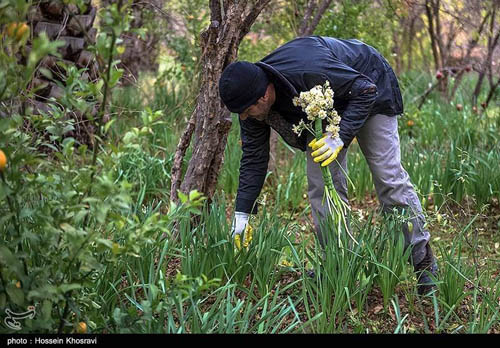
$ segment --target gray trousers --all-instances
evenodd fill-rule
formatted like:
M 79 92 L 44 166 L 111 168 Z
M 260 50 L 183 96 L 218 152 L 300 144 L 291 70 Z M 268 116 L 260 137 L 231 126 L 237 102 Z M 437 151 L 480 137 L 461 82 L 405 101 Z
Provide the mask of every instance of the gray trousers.
M 415 266 L 422 261 L 426 254 L 426 247 L 430 238 L 430 233 L 424 228 L 425 220 L 420 202 L 410 181 L 409 176 L 401 164 L 397 117 L 391 117 L 380 114 L 370 116 L 357 136 L 358 143 L 371 171 L 378 199 L 384 212 L 390 211 L 394 208 L 404 208 L 410 212 L 410 220 L 413 225 L 413 230 L 409 231 L 406 225 L 403 229 L 406 247 L 412 245 L 412 261 Z M 328 210 L 322 203 L 324 191 L 324 185 L 320 165 L 314 162 L 311 155 L 311 148 L 307 146 L 307 164 L 308 194 L 311 205 L 316 232 L 321 243 L 325 240 L 320 228 L 319 217 L 323 218 Z M 344 148 L 339 154 L 336 161 L 329 165 L 335 187 L 341 198 L 347 203 L 348 201 L 347 194 L 348 190 L 346 177 L 343 172 L 347 173 L 347 152 Z M 312 139 L 312 135 L 308 135 L 308 144 Z

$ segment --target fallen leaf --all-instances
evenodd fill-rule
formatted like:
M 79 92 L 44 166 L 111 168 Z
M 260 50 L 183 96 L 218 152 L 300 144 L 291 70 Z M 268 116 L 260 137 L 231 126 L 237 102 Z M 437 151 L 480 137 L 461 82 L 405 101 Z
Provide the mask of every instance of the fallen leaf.
M 378 314 L 383 308 L 383 305 L 379 305 L 381 304 L 377 305 L 374 309 L 374 314 Z
M 389 308 L 389 314 L 393 320 L 396 320 L 394 313 L 393 314 L 392 308 Z

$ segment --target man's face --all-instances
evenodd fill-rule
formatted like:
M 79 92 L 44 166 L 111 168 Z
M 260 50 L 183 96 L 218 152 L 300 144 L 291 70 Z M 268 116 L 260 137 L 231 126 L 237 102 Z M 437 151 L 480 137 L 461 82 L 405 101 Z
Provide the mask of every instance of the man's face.
M 244 120 L 250 117 L 262 121 L 266 119 L 272 106 L 275 100 L 274 85 L 270 84 L 267 90 L 265 95 L 258 100 L 255 104 L 250 106 L 239 115 L 240 119 Z
M 257 102 L 257 103 L 247 108 L 244 112 L 240 114 L 240 119 L 244 120 L 249 117 L 254 118 L 260 121 L 261 121 L 265 120 L 269 112 L 272 105 L 270 103 L 263 101 L 261 97 Z

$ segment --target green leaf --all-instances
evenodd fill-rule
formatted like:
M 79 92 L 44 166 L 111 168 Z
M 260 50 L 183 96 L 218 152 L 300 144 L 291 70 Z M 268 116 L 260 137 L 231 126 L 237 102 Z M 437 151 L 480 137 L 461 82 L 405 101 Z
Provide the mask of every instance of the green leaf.
M 121 45 L 119 46 L 117 46 L 116 49 L 118 54 L 120 55 L 124 53 L 126 48 L 125 46 Z
M 43 320 L 47 321 L 48 320 L 51 318 L 52 306 L 52 302 L 48 300 L 44 300 L 42 306 L 41 312 Z
M 201 197 L 203 195 L 196 190 L 192 190 L 189 194 L 189 200 L 192 201 L 193 201 Z
M 121 77 L 122 77 L 123 73 L 123 69 L 117 69 L 111 71 L 111 78 L 109 82 L 109 86 L 112 87 L 114 87 L 118 82 Z
M 14 303 L 19 306 L 23 306 L 24 302 L 24 292 L 13 284 L 8 284 L 6 288 L 7 295 L 8 295 L 10 300 Z
M 6 297 L 5 293 L 0 293 L 0 309 L 4 309 L 6 306 Z
M 114 249 L 114 248 L 113 244 L 111 240 L 99 238 L 98 240 L 97 238 L 97 241 L 98 243 L 103 245 L 109 248 L 110 249 Z
M 108 122 L 106 124 L 104 128 L 104 133 L 106 133 L 110 130 L 109 129 L 111 126 L 115 121 L 115 119 L 113 119 Z
M 1 247 L 0 245 L 0 265 L 2 265 L 14 273 L 18 279 L 25 277 L 22 265 L 19 259 L 15 257 L 7 247 L 2 245 Z
M 57 296 L 57 289 L 55 286 L 49 285 L 45 285 L 35 290 L 31 290 L 28 295 L 28 299 L 30 300 L 37 299 L 51 299 Z
M 51 80 L 53 79 L 53 75 L 51 71 L 49 69 L 42 67 L 38 69 L 40 70 L 39 71 L 43 76 L 47 77 L 50 81 Z
M 181 203 L 185 204 L 188 200 L 188 196 L 180 191 L 179 189 L 178 192 L 178 196 L 181 202 Z
M 81 284 L 77 284 L 76 283 L 72 284 L 63 284 L 59 286 L 59 289 L 64 293 L 74 290 L 80 289 L 82 287 Z
M 67 223 L 62 223 L 60 226 L 61 229 L 66 232 L 70 234 L 74 234 L 76 233 L 76 229 L 72 226 Z
M 154 284 L 151 284 L 150 287 L 152 299 L 152 301 L 155 301 L 159 292 L 158 286 L 157 288 Z
M 117 243 L 113 243 L 112 246 L 112 252 L 114 255 L 118 255 L 120 252 L 120 245 Z

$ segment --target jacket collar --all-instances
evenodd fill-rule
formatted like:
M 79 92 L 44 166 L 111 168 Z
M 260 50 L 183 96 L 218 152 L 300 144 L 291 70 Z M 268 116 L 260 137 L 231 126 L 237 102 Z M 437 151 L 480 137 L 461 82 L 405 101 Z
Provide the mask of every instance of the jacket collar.
M 277 70 L 270 65 L 265 63 L 261 61 L 254 63 L 258 66 L 271 75 L 274 79 L 280 83 L 284 93 L 292 97 L 298 96 L 298 94 L 294 86 Z

